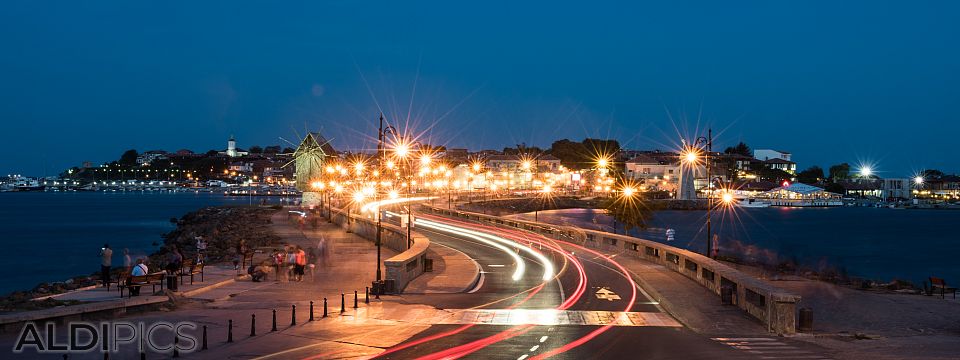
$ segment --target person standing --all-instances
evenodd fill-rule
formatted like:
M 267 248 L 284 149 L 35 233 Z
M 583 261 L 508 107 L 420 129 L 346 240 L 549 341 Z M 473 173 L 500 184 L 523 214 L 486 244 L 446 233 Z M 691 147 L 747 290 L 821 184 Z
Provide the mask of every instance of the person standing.
M 295 265 L 297 281 L 302 281 L 305 273 L 305 268 L 307 261 L 307 257 L 305 251 L 299 246 L 296 247 L 295 260 L 296 261 Z
M 102 283 L 104 287 L 108 286 L 110 279 L 110 274 L 112 262 L 112 250 L 108 244 L 104 244 L 104 245 L 101 249 L 100 255 L 102 260 L 101 263 L 101 275 Z
M 123 251 L 124 270 L 128 273 L 130 272 L 133 264 L 132 261 L 128 248 L 124 248 Z

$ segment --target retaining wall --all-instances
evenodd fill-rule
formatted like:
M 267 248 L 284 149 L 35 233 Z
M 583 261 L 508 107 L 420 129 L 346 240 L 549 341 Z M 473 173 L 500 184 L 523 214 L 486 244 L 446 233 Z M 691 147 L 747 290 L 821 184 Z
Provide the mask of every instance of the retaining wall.
M 429 239 L 414 231 L 411 232 L 412 245 L 407 249 L 407 234 L 406 229 L 392 224 L 381 223 L 381 237 L 382 245 L 399 253 L 391 258 L 383 260 L 384 272 L 384 279 L 395 280 L 395 293 L 401 293 L 408 283 L 425 271 L 426 251 L 430 244 Z M 345 229 L 375 243 L 377 230 L 376 221 L 367 217 L 359 215 L 353 211 L 348 214 L 346 210 L 332 208 L 328 214 L 331 221 Z

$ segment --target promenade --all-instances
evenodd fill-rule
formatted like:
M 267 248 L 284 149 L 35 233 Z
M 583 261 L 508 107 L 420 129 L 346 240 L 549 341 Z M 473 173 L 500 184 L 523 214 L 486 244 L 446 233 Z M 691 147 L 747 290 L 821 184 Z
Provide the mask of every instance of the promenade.
M 372 242 L 328 222 L 321 222 L 315 229 L 307 225 L 302 231 L 288 219 L 285 209 L 272 216 L 273 231 L 280 236 L 284 245 L 298 245 L 304 248 L 313 247 L 323 238 L 328 242 L 329 258 L 318 260 L 313 272 L 308 269 L 302 282 L 290 281 L 282 274 L 279 278 L 272 272 L 264 282 L 252 282 L 246 274 L 237 275 L 231 264 L 208 265 L 204 282 L 183 285 L 177 293 L 168 292 L 149 295 L 149 287 L 144 289 L 141 296 L 120 299 L 118 291 L 95 288 L 64 294 L 59 298 L 89 301 L 83 305 L 7 315 L 5 319 L 13 325 L 0 336 L 1 345 L 11 349 L 19 330 L 17 319 L 30 320 L 54 317 L 67 320 L 99 321 L 104 320 L 152 323 L 189 321 L 207 329 L 208 350 L 180 356 L 201 358 L 214 353 L 218 357 L 266 357 L 288 358 L 292 351 L 304 354 L 329 354 L 323 358 L 336 358 L 336 354 L 348 354 L 352 357 L 379 353 L 384 348 L 398 344 L 432 325 L 428 319 L 449 314 L 428 306 L 406 304 L 403 295 L 382 296 L 379 300 L 371 296 L 366 304 L 365 289 L 375 278 L 376 252 Z M 473 286 L 477 271 L 464 254 L 439 246 L 428 250 L 428 255 L 435 259 L 434 271 L 411 282 L 407 290 L 421 294 L 459 293 Z M 113 355 L 117 358 L 135 358 L 140 355 L 132 345 Z M 71 354 L 70 359 L 103 359 L 100 353 Z M 27 351 L 19 358 L 50 358 Z M 385 260 L 396 254 L 384 246 L 382 256 Z M 167 358 L 170 353 L 148 354 L 147 358 Z M 265 260 L 269 252 L 254 255 L 254 262 Z M 327 317 L 323 317 L 323 298 L 327 299 Z M 276 310 L 277 331 L 273 331 L 273 310 Z M 233 320 L 232 343 L 227 342 Z M 63 334 L 57 334 L 59 342 L 67 341 Z M 357 291 L 357 307 L 354 309 L 354 291 Z M 313 321 L 310 315 L 310 301 L 313 301 Z M 202 327 L 195 332 L 199 342 Z

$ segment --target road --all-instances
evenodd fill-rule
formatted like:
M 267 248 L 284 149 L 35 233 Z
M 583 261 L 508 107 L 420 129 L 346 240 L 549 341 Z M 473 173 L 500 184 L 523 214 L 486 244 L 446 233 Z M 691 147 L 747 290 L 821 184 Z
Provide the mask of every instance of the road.
M 545 266 L 532 256 L 523 255 L 526 271 L 518 281 L 510 277 L 518 265 L 512 255 L 476 239 L 422 226 L 418 230 L 433 242 L 460 250 L 477 261 L 483 269 L 483 285 L 473 294 L 462 294 L 405 296 L 406 300 L 446 309 L 510 309 L 516 313 L 527 309 L 563 309 L 568 311 L 603 312 L 634 312 L 641 316 L 667 317 L 612 260 L 573 245 L 561 244 L 528 234 L 502 229 L 494 230 L 477 225 L 423 216 L 431 220 L 469 229 L 521 239 L 533 240 L 533 248 L 547 253 L 558 269 L 558 276 L 544 282 L 541 277 Z M 388 350 L 378 357 L 391 359 L 424 358 L 444 358 L 527 359 L 550 354 L 555 358 L 596 359 L 625 358 L 666 359 L 753 359 L 755 355 L 731 347 L 678 326 L 607 326 L 583 324 L 518 325 L 491 325 L 468 322 L 464 324 L 435 325 L 405 342 Z M 550 247 L 573 255 L 565 257 Z M 575 298 L 578 287 L 582 287 L 581 295 Z

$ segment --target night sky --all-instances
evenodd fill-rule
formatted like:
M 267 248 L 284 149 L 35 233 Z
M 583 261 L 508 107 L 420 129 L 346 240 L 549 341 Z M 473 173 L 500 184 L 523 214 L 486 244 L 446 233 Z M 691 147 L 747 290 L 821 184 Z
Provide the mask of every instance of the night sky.
M 613 137 L 630 149 L 671 149 L 684 136 L 712 126 L 718 148 L 743 140 L 753 147 L 791 151 L 800 166 L 871 162 L 881 176 L 907 176 L 925 167 L 960 172 L 956 153 L 960 91 L 960 1 L 723 1 L 561 2 L 482 1 L 468 6 L 455 1 L 420 2 L 340 1 L 283 2 L 109 1 L 76 2 L 6 1 L 0 6 L 0 116 L 1 172 L 48 176 L 87 160 L 98 163 L 115 159 L 125 150 L 223 149 L 230 134 L 236 135 L 240 146 L 282 144 L 307 130 L 322 130 L 338 148 L 371 148 L 378 113 L 384 110 L 390 121 L 421 136 L 425 141 L 455 147 L 500 148 L 521 143 L 543 146 L 558 138 Z

